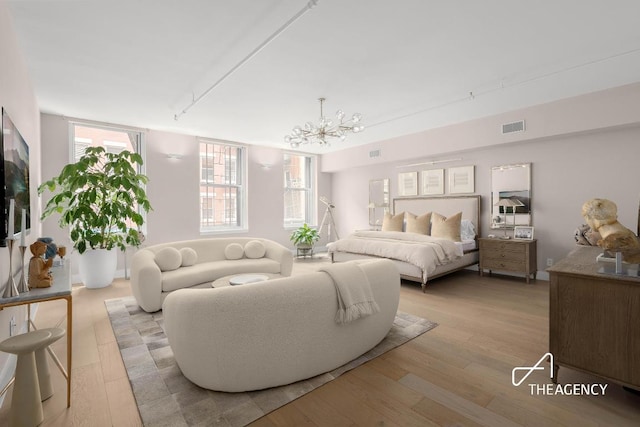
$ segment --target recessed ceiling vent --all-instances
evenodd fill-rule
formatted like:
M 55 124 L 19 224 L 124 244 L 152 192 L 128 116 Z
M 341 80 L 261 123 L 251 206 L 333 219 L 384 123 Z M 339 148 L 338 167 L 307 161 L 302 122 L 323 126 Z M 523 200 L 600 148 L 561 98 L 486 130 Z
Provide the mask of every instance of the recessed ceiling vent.
M 525 131 L 525 122 L 526 121 L 523 120 L 514 122 L 510 123 L 504 124 L 502 126 L 502 134 L 506 134 Z
M 379 149 L 375 150 L 371 150 L 369 153 L 369 157 L 372 158 L 380 157 L 381 155 L 381 150 Z

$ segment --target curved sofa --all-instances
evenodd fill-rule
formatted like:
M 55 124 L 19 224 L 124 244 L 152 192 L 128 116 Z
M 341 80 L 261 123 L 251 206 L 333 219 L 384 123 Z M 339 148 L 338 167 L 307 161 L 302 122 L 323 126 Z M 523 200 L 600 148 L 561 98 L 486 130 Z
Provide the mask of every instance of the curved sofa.
M 400 277 L 397 269 L 391 260 L 377 260 L 359 263 L 371 286 L 373 297 L 380 307 L 379 312 L 342 325 L 336 323 L 335 318 L 338 307 L 336 288 L 332 279 L 326 272 L 315 272 L 246 285 L 206 289 L 179 290 L 168 295 L 163 304 L 164 329 L 178 365 L 186 377 L 200 387 L 224 392 L 239 392 L 279 386 L 312 377 L 339 367 L 367 352 L 384 338 L 393 324 L 399 301 Z
M 247 273 L 272 273 L 290 277 L 293 264 L 293 254 L 289 249 L 271 240 L 245 237 L 226 237 L 181 241 L 155 245 L 143 248 L 136 252 L 132 258 L 130 281 L 133 294 L 141 308 L 149 313 L 160 310 L 165 297 L 170 293 L 179 289 L 195 287 L 209 288 L 212 281 L 227 275 Z M 173 248 L 179 250 L 192 249 L 191 254 L 195 251 L 195 264 L 163 271 L 157 255 L 165 248 Z M 265 249 L 263 256 L 250 258 L 241 253 L 240 259 L 229 259 L 228 247 L 233 244 L 245 247 L 252 241 L 261 242 Z

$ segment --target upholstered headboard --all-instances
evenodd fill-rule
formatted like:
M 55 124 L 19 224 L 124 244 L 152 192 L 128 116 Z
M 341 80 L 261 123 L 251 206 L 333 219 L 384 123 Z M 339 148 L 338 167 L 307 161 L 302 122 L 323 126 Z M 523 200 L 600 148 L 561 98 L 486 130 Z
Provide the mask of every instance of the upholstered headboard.
M 420 215 L 427 212 L 436 212 L 447 217 L 462 211 L 462 219 L 470 220 L 474 224 L 477 236 L 481 236 L 480 227 L 480 218 L 481 196 L 477 195 L 470 195 L 468 196 L 451 196 L 429 197 L 405 197 L 393 199 L 393 210 L 394 214 L 402 212 L 410 212 L 416 215 Z

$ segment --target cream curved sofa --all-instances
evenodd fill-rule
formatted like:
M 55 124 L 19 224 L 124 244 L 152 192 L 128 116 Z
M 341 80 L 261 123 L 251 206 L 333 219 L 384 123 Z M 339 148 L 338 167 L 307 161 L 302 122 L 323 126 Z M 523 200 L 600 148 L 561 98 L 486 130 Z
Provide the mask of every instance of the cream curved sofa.
M 170 293 L 179 289 L 195 287 L 210 288 L 212 281 L 227 275 L 247 273 L 272 273 L 290 277 L 293 264 L 293 255 L 290 250 L 276 242 L 265 239 L 245 237 L 226 237 L 181 241 L 155 245 L 143 248 L 136 252 L 132 258 L 130 280 L 132 291 L 139 306 L 147 312 L 154 312 L 160 310 L 165 297 Z M 156 261 L 156 254 L 166 247 L 177 249 L 190 248 L 195 251 L 197 258 L 194 265 L 179 268 L 169 271 L 162 271 Z M 259 241 L 265 246 L 264 256 L 259 258 L 248 258 L 244 256 L 239 259 L 228 259 L 224 252 L 230 244 L 235 243 L 244 247 L 251 241 Z
M 186 378 L 201 387 L 217 391 L 238 392 L 261 389 L 283 385 L 312 377 L 339 367 L 367 352 L 381 341 L 391 328 L 398 308 L 400 284 L 399 272 L 391 260 L 377 260 L 359 263 L 370 282 L 373 295 L 381 310 L 377 313 L 342 325 L 336 324 L 335 317 L 338 308 L 336 288 L 328 273 L 317 272 L 243 285 L 208 289 L 187 289 L 174 292 L 167 296 L 163 305 L 164 328 L 176 361 Z

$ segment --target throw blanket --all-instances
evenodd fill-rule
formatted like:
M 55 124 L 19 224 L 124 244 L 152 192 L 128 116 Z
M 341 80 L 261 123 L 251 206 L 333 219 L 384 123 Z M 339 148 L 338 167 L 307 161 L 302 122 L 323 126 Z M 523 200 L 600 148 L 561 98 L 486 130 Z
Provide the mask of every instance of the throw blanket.
M 362 269 L 356 263 L 342 263 L 340 264 L 332 264 L 319 270 L 327 273 L 333 279 L 337 293 L 338 303 L 338 312 L 336 313 L 335 320 L 337 324 L 345 324 L 362 317 L 377 313 L 381 310 L 374 299 L 369 281 Z
M 446 264 L 462 256 L 463 252 L 461 247 L 449 240 L 414 233 L 398 232 L 364 231 L 358 231 L 345 238 L 329 244 L 328 252 L 344 252 L 374 256 L 403 261 L 422 269 L 423 281 L 426 282 L 428 274 L 432 273 L 436 266 Z

